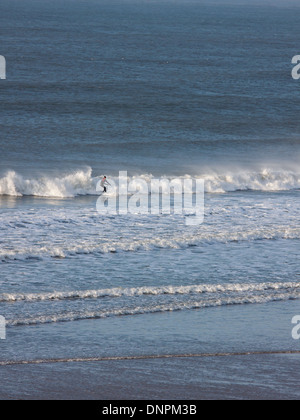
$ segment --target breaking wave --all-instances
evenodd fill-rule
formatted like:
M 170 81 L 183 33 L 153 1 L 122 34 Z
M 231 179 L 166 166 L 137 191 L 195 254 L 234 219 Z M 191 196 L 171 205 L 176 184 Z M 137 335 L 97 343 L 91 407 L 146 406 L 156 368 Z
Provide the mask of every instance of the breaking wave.
M 84 170 L 77 170 L 65 175 L 55 177 L 43 176 L 36 178 L 28 179 L 19 174 L 14 171 L 10 171 L 0 178 L 0 196 L 11 196 L 15 197 L 30 196 L 58 198 L 71 198 L 82 195 L 95 195 L 99 194 L 99 190 L 97 186 L 101 177 L 93 177 L 91 167 Z M 263 169 L 260 171 L 246 171 L 202 174 L 196 177 L 205 181 L 205 191 L 209 193 L 221 193 L 239 191 L 286 191 L 300 188 L 300 173 L 286 170 L 277 171 L 270 169 Z M 149 189 L 146 184 L 150 185 L 151 180 L 155 179 L 153 175 L 145 174 L 138 176 L 132 176 L 128 180 L 132 189 L 138 188 L 141 193 L 149 194 Z M 181 186 L 183 179 L 193 179 L 189 174 L 175 179 L 164 176 L 159 179 L 164 180 L 172 179 L 174 186 L 176 182 Z M 119 178 L 115 177 L 110 177 L 112 184 L 117 184 Z M 141 179 L 145 181 L 144 186 L 136 181 Z M 185 192 L 188 192 L 185 187 Z
M 29 302 L 44 301 L 78 299 L 96 299 L 106 297 L 137 297 L 145 295 L 151 295 L 155 296 L 162 295 L 184 295 L 212 293 L 225 293 L 232 292 L 237 293 L 269 291 L 296 291 L 300 292 L 300 283 L 287 282 L 275 283 L 267 282 L 259 284 L 240 284 L 236 283 L 230 284 L 210 284 L 179 286 L 144 287 L 128 288 L 118 288 L 76 291 L 43 293 L 18 294 L 7 294 L 9 293 L 0 294 L 0 302 L 12 302 L 25 301 Z
M 85 195 L 96 194 L 96 187 L 97 179 L 92 179 L 92 170 L 90 167 L 89 169 L 76 171 L 67 175 L 59 177 L 49 177 L 45 176 L 34 179 L 27 179 L 13 171 L 7 172 L 5 176 L 0 179 L 0 196 L 12 196 L 16 197 L 29 196 L 59 198 L 72 198 L 79 195 Z

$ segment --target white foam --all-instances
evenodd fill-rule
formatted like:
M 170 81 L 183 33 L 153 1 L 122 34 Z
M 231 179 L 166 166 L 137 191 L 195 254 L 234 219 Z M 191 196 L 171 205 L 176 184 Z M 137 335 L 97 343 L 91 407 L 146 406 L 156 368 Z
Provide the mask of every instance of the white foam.
M 300 189 L 300 174 L 291 171 L 283 170 L 279 171 L 265 168 L 258 172 L 244 171 L 240 171 L 236 173 L 230 173 L 230 172 L 223 174 L 214 173 L 209 175 L 205 175 L 206 185 L 206 192 L 229 192 L 241 190 L 268 191 L 283 191 L 296 189 Z
M 92 179 L 92 168 L 85 170 L 75 171 L 67 175 L 59 177 L 52 177 L 46 176 L 38 178 L 28 179 L 25 178 L 13 171 L 9 171 L 4 177 L 0 178 L 0 195 L 15 196 L 31 196 L 46 197 L 71 198 L 80 195 L 96 194 L 96 179 Z
M 68 243 L 64 243 L 60 245 L 53 245 L 49 244 L 40 246 L 39 244 L 25 247 L 14 245 L 14 249 L 0 248 L 0 258 L 2 261 L 53 258 L 66 258 L 81 254 L 105 254 L 115 252 L 133 252 L 154 250 L 158 248 L 163 249 L 186 249 L 190 247 L 199 246 L 206 244 L 237 242 L 250 242 L 258 240 L 277 240 L 300 239 L 300 227 L 295 227 L 277 226 L 275 227 L 268 227 L 256 228 L 232 231 L 224 230 L 220 232 L 213 232 L 205 230 L 201 230 L 192 235 L 189 231 L 180 234 L 178 233 L 164 237 L 157 235 L 150 237 L 123 238 L 117 241 L 110 238 L 93 241 L 94 240 L 89 238 L 78 243 L 76 238 Z
M 208 284 L 181 286 L 144 287 L 128 288 L 120 288 L 122 287 L 108 289 L 82 290 L 59 292 L 20 294 L 10 294 L 8 293 L 0 294 L 0 302 L 9 302 L 28 301 L 26 302 L 42 301 L 79 299 L 95 299 L 105 297 L 137 297 L 145 295 L 172 295 L 209 294 L 234 292 L 235 293 L 270 291 L 287 291 L 291 290 L 300 292 L 300 282 L 281 282 L 277 283 L 265 282 L 264 283 L 242 284 L 237 283 L 219 284 Z
M 118 316 L 129 316 L 156 313 L 168 312 L 209 308 L 221 306 L 251 304 L 261 304 L 276 301 L 283 301 L 300 298 L 300 292 L 298 286 L 294 290 L 290 289 L 284 290 L 280 293 L 276 292 L 271 292 L 259 294 L 234 295 L 230 296 L 222 295 L 218 295 L 209 299 L 202 299 L 183 301 L 183 302 L 175 300 L 171 303 L 159 304 L 130 306 L 92 311 L 66 311 L 59 313 L 13 319 L 7 319 L 7 326 L 27 325 L 31 325 L 62 322 L 66 322 L 89 319 L 99 319 Z
M 84 170 L 76 170 L 66 175 L 50 177 L 48 176 L 42 176 L 38 178 L 25 178 L 14 171 L 10 171 L 0 178 L 0 196 L 35 196 L 44 197 L 71 198 L 80 195 L 94 195 L 98 194 L 97 187 L 100 177 L 92 177 L 92 169 L 88 168 Z M 295 172 L 288 170 L 275 170 L 264 168 L 259 171 L 249 171 L 241 170 L 221 172 L 200 173 L 195 179 L 205 179 L 205 191 L 209 193 L 219 193 L 232 192 L 241 190 L 270 191 L 286 191 L 300 188 L 300 173 Z M 148 173 L 137 176 L 128 177 L 129 187 L 132 191 L 139 190 L 139 194 L 148 194 L 151 182 L 156 178 Z M 164 189 L 164 181 L 172 180 L 176 193 L 177 187 L 180 187 L 183 179 L 191 179 L 190 174 L 175 178 L 169 178 L 163 175 L 160 179 L 163 193 L 169 193 L 169 187 L 167 182 Z M 118 183 L 119 177 L 110 177 L 112 183 Z M 187 193 L 193 192 L 185 189 L 184 192 Z

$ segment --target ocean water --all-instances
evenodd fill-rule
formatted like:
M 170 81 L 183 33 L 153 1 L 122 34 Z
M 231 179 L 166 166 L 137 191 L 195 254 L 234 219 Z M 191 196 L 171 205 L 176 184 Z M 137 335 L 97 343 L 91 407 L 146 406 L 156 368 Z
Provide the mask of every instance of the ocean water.
M 300 312 L 299 222 L 300 167 L 299 85 L 291 76 L 291 58 L 299 52 L 297 5 L 216 5 L 194 1 L 70 1 L 2 0 L 0 20 L 1 53 L 7 60 L 7 80 L 1 80 L 0 190 L 0 314 L 6 318 L 6 340 L 0 340 L 0 374 L 5 385 L 0 393 L 4 397 L 43 396 L 43 379 L 21 384 L 15 381 L 16 371 L 9 371 L 10 363 L 81 358 L 138 357 L 150 355 L 211 354 L 247 352 L 299 351 L 299 343 L 291 338 L 292 318 Z M 204 222 L 190 227 L 186 222 L 189 211 L 183 214 L 134 210 L 127 214 L 98 214 L 99 181 L 104 174 L 109 181 L 117 183 L 120 170 L 128 172 L 128 180 L 134 188 L 141 178 L 148 186 L 153 179 L 204 180 Z M 269 390 L 271 396 L 300 397 L 279 374 Z M 232 360 L 226 372 L 226 363 L 216 367 L 215 377 L 225 386 L 227 373 L 236 366 Z M 98 368 L 82 362 L 81 372 L 88 376 Z M 167 366 L 170 377 L 178 375 L 179 365 Z M 150 199 L 148 188 L 140 191 L 140 199 Z M 247 383 L 259 380 L 249 368 Z M 107 200 L 116 198 L 116 192 L 110 187 Z M 147 365 L 144 371 L 150 376 L 156 369 Z M 71 384 L 63 395 L 74 396 Z M 194 381 L 206 381 L 198 371 Z M 296 373 L 290 384 L 294 386 L 298 379 Z M 187 385 L 191 379 L 185 376 L 181 380 Z M 260 379 L 268 383 L 268 374 Z M 272 357 L 265 365 L 274 363 Z

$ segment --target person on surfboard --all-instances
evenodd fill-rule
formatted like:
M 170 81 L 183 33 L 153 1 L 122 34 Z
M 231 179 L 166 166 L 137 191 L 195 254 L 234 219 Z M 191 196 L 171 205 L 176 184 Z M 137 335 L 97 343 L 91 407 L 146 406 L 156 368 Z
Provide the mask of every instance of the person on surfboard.
M 104 175 L 103 179 L 102 179 L 100 184 L 101 186 L 104 190 L 103 192 L 106 193 L 107 191 L 107 185 L 110 185 L 108 181 L 107 182 L 107 177 L 105 176 Z

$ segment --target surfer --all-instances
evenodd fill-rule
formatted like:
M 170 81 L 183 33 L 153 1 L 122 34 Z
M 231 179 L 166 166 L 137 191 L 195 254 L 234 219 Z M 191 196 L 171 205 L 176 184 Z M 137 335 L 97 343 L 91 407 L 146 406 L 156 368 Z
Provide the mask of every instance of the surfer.
M 104 190 L 103 192 L 106 193 L 107 191 L 107 185 L 112 185 L 107 181 L 107 177 L 105 176 L 104 175 L 103 179 L 102 179 L 100 184 L 101 186 Z

